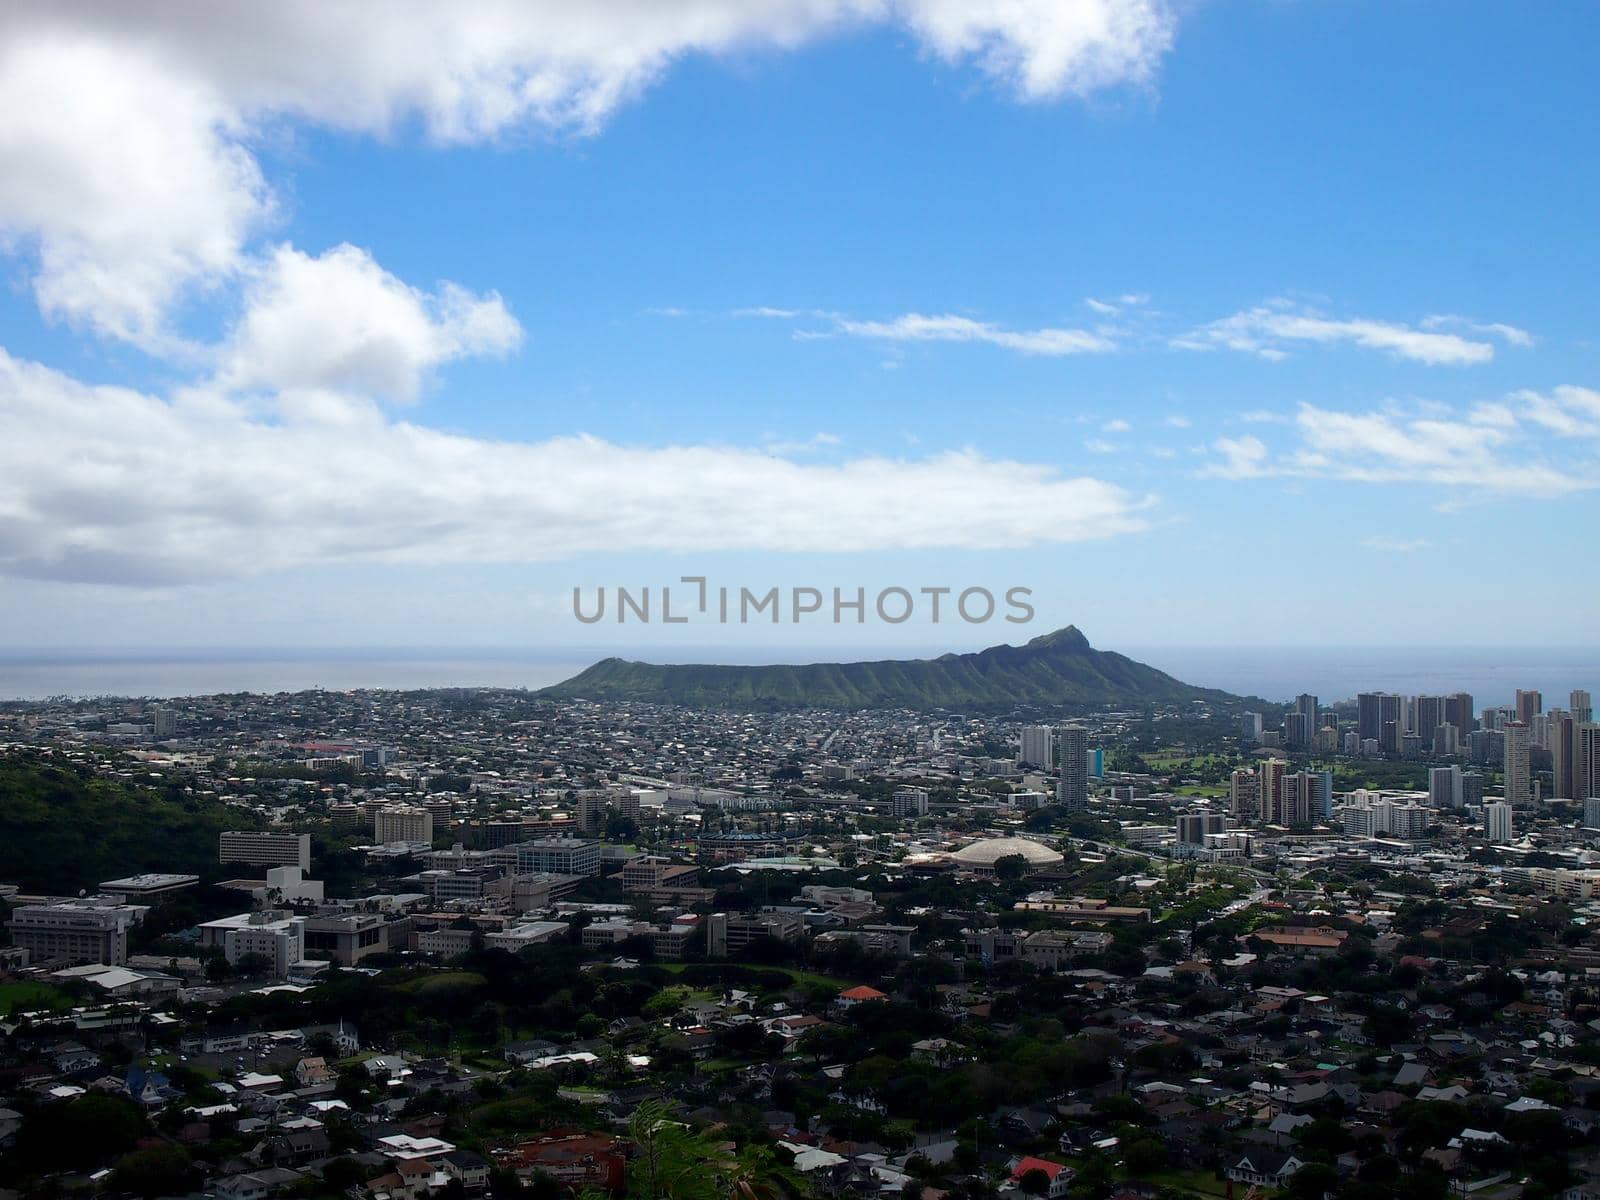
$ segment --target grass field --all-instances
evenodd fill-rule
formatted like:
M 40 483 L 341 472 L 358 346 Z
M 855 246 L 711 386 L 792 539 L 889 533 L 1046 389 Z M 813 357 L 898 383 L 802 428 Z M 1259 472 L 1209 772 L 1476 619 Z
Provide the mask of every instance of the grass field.
M 24 1011 L 44 1009 L 60 1010 L 72 1007 L 72 1001 L 65 993 L 49 985 L 32 982 L 8 982 L 0 985 L 0 1015 L 8 1016 L 14 1011 Z
M 774 966 L 749 964 L 757 969 L 785 974 L 798 984 L 816 985 L 841 990 L 853 986 L 851 981 L 785 966 Z M 679 963 L 659 963 L 663 969 L 674 974 L 683 972 L 691 964 Z

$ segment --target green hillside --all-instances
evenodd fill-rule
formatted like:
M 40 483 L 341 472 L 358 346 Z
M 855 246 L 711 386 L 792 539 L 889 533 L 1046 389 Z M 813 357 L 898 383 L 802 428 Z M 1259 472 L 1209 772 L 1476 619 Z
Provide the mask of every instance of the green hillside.
M 218 836 L 222 830 L 253 827 L 251 817 L 214 800 L 190 797 L 175 785 L 157 790 L 97 777 L 85 769 L 30 752 L 16 752 L 0 758 L 0 881 L 18 883 L 26 891 L 76 892 L 107 880 L 149 870 L 216 875 Z
M 945 655 L 932 659 L 796 665 L 656 665 L 610 657 L 540 694 L 547 697 L 678 704 L 692 707 L 990 709 L 1030 706 L 1095 707 L 1110 705 L 1141 705 L 1202 700 L 1225 705 L 1239 699 L 1220 691 L 1195 687 L 1117 653 L 1095 650 L 1075 627 L 1070 626 L 1019 646 L 997 646 L 975 653 Z

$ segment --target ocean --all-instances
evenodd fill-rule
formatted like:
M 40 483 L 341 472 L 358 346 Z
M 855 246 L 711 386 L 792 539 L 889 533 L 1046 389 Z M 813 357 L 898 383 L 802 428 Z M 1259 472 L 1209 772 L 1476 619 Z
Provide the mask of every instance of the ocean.
M 656 647 L 412 649 L 180 650 L 57 652 L 0 649 L 0 699 L 112 696 L 161 698 L 214 693 L 481 686 L 539 688 L 561 681 L 610 653 L 651 661 L 767 663 L 920 656 L 936 649 L 854 647 L 834 654 L 817 647 Z M 1516 688 L 1542 690 L 1546 708 L 1562 706 L 1574 687 L 1600 693 L 1600 648 L 1129 646 L 1116 649 L 1192 683 L 1280 702 L 1309 691 L 1327 704 L 1371 689 L 1414 694 L 1472 693 L 1478 707 L 1512 702 Z

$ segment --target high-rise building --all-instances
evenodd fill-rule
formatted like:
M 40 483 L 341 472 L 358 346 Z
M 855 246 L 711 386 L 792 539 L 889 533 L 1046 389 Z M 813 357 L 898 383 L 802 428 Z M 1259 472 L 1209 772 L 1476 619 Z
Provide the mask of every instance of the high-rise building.
M 1259 809 L 1263 821 L 1270 823 L 1277 823 L 1281 821 L 1279 807 L 1281 798 L 1282 782 L 1288 764 L 1282 760 L 1272 759 L 1261 762 L 1259 769 Z
M 86 964 L 124 965 L 127 961 L 127 934 L 141 912 L 138 908 L 122 905 L 89 905 L 70 903 L 19 906 L 12 914 L 9 922 L 13 945 L 29 951 L 30 961 L 36 964 L 75 965 Z
M 1182 813 L 1176 817 L 1176 838 L 1179 843 L 1191 845 L 1203 845 L 1207 834 L 1224 833 L 1228 828 L 1228 819 L 1225 814 L 1215 813 Z
M 1383 693 L 1359 693 L 1357 699 L 1357 733 L 1360 740 L 1379 739 L 1382 725 L 1381 704 Z
M 1432 767 L 1429 772 L 1429 805 L 1436 809 L 1458 809 L 1463 805 L 1462 786 L 1462 772 L 1459 766 Z
M 376 811 L 374 818 L 374 836 L 376 841 L 383 844 L 398 843 L 433 843 L 433 815 L 424 808 L 401 806 L 387 806 Z
M 1553 781 L 1552 796 L 1558 798 L 1577 799 L 1577 734 L 1578 724 L 1571 715 L 1557 712 L 1552 714 L 1550 726 L 1550 746 L 1553 768 Z
M 1309 730 L 1313 735 L 1320 726 L 1320 712 L 1318 696 L 1309 694 L 1301 694 L 1296 697 L 1294 711 L 1298 714 L 1306 717 Z
M 1240 719 L 1240 736 L 1242 741 L 1249 744 L 1260 744 L 1263 730 L 1263 721 L 1262 714 L 1255 712 L 1245 712 Z
M 296 865 L 307 871 L 310 867 L 310 836 L 306 834 L 248 831 L 227 831 L 219 835 L 219 862 L 224 863 L 242 863 L 267 866 Z
M 1280 780 L 1276 812 L 1276 823 L 1291 826 L 1309 825 L 1323 819 L 1329 808 L 1326 790 L 1330 777 L 1320 772 L 1297 772 L 1283 775 Z
M 1054 767 L 1054 749 L 1055 737 L 1053 728 L 1046 725 L 1030 725 L 1021 729 L 1019 758 L 1020 762 L 1047 771 Z
M 928 812 L 929 794 L 924 788 L 902 787 L 894 791 L 892 799 L 894 816 L 902 818 L 926 816 Z
M 1506 802 L 1512 805 L 1524 804 L 1529 802 L 1531 785 L 1529 753 L 1530 748 L 1529 727 L 1525 722 L 1518 720 L 1506 725 L 1503 758 Z
M 1593 723 L 1593 708 L 1590 694 L 1587 690 L 1575 689 L 1570 692 L 1568 709 L 1574 721 L 1580 724 Z
M 1422 737 L 1424 745 L 1432 746 L 1435 730 L 1445 722 L 1445 697 L 1420 695 L 1413 698 L 1411 705 L 1411 731 Z
M 1255 772 L 1247 768 L 1238 768 L 1233 771 L 1230 778 L 1230 810 L 1235 822 L 1242 823 L 1258 820 L 1261 814 L 1261 780 Z
M 1082 812 L 1087 808 L 1088 792 L 1087 747 L 1087 731 L 1081 726 L 1068 725 L 1060 728 L 1058 743 L 1060 770 L 1057 801 L 1067 812 Z
M 1589 722 L 1577 725 L 1575 731 L 1574 770 L 1574 799 L 1586 799 L 1590 797 L 1600 797 L 1600 724 Z
M 1583 829 L 1600 832 L 1600 796 L 1587 797 L 1583 802 Z
M 1483 828 L 1486 841 L 1492 844 L 1510 844 L 1512 840 L 1512 807 L 1507 803 L 1496 801 L 1483 805 Z
M 1455 725 L 1461 737 L 1465 737 L 1477 728 L 1473 695 L 1464 692 L 1445 697 L 1444 722 Z
M 1283 736 L 1284 745 L 1291 749 L 1310 749 L 1315 731 L 1311 717 L 1304 713 L 1291 711 L 1285 713 L 1284 719 Z
M 1542 704 L 1542 693 L 1538 690 L 1517 689 L 1515 695 L 1515 702 L 1516 720 L 1531 726 L 1533 717 L 1543 711 Z

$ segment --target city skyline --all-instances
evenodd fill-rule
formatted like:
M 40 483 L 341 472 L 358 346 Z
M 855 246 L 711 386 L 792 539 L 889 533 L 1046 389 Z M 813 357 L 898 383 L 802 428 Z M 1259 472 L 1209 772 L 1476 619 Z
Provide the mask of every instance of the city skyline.
M 1600 584 L 1580 535 L 1594 521 L 1600 377 L 1588 317 L 1597 305 L 1588 67 L 1600 18 L 1590 6 L 1553 5 L 1509 18 L 1496 6 L 1274 5 L 936 5 L 661 5 L 650 21 L 537 15 L 413 22 L 372 53 L 338 60 L 319 45 L 376 46 L 365 10 L 284 5 L 258 18 L 246 60 L 222 23 L 165 12 L 134 36 L 112 8 L 14 5 L 0 21 L 0 218 L 10 290 L 0 297 L 0 642 L 23 646 L 561 645 L 578 639 L 571 590 L 715 574 L 736 582 L 878 588 L 900 582 L 1033 588 L 1036 633 L 1075 622 L 1104 644 L 1463 645 L 1526 599 L 1525 575 L 1555 564 L 1578 596 Z M 1492 625 L 1496 645 L 1600 645 L 1594 610 L 1578 602 Z M 969 646 L 999 640 L 917 623 L 827 631 L 829 645 Z M 1301 562 L 1323 567 L 1316 603 L 1282 586 Z M 723 641 L 798 641 L 787 629 L 717 632 Z M 672 647 L 673 629 L 627 638 Z

